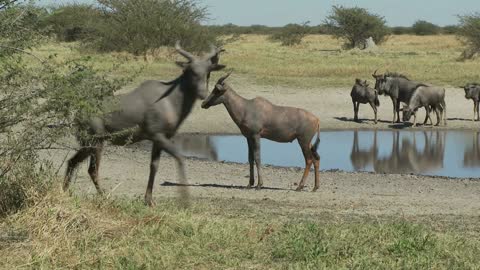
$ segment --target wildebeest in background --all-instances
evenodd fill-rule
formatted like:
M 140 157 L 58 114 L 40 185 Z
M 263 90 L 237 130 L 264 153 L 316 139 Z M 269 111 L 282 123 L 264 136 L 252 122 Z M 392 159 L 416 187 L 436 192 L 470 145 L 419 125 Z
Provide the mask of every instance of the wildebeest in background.
M 357 78 L 353 87 L 350 94 L 354 108 L 354 121 L 358 121 L 358 115 L 359 107 L 360 103 L 365 104 L 369 103 L 374 112 L 374 119 L 375 125 L 377 122 L 377 109 L 380 105 L 378 98 L 378 93 L 376 89 L 370 88 L 366 80 L 364 81 Z
M 393 105 L 393 118 L 392 123 L 400 122 L 400 102 L 407 104 L 413 92 L 417 87 L 422 86 L 428 86 L 428 85 L 413 81 L 412 81 L 405 76 L 401 74 L 396 73 L 376 74 L 377 70 L 371 75 L 376 79 L 375 88 L 380 95 L 387 95 L 391 98 Z
M 122 144 L 144 140 L 149 140 L 153 142 L 150 167 L 150 173 L 145 198 L 145 203 L 153 206 L 152 193 L 155 177 L 158 167 L 161 151 L 164 150 L 175 158 L 179 166 L 180 181 L 185 182 L 184 161 L 178 150 L 170 140 L 175 134 L 178 128 L 189 114 L 197 98 L 202 100 L 209 94 L 206 85 L 207 77 L 209 72 L 223 69 L 225 66 L 211 62 L 218 56 L 219 50 L 213 47 L 210 53 L 202 58 L 197 57 L 182 49 L 177 41 L 176 51 L 189 61 L 176 63 L 183 68 L 183 73 L 177 78 L 167 83 L 154 80 L 147 80 L 130 93 L 121 98 L 120 107 L 114 112 L 87 120 L 82 126 L 89 134 L 88 139 L 78 136 L 82 148 L 69 160 L 63 190 L 68 189 L 74 171 L 80 162 L 90 157 L 90 163 L 88 171 L 96 188 L 99 193 L 103 192 L 98 182 L 98 172 L 104 140 L 110 139 L 115 144 Z
M 465 98 L 468 99 L 472 99 L 474 107 L 473 112 L 473 116 L 472 121 L 476 121 L 476 120 L 480 121 L 479 105 L 480 101 L 480 85 L 476 83 L 470 83 L 461 88 L 463 88 L 465 92 Z
M 261 171 L 260 148 L 260 138 L 266 138 L 273 141 L 280 142 L 290 142 L 297 139 L 303 153 L 306 165 L 303 176 L 297 187 L 297 191 L 301 190 L 304 186 L 312 164 L 314 164 L 315 172 L 315 184 L 312 191 L 319 189 L 319 174 L 320 158 L 317 151 L 320 140 L 320 130 L 318 118 L 306 110 L 291 107 L 277 106 L 265 99 L 260 97 L 248 100 L 237 94 L 225 81 L 230 73 L 219 79 L 211 93 L 202 103 L 202 108 L 207 109 L 212 106 L 223 104 L 226 108 L 232 119 L 239 128 L 241 132 L 247 139 L 249 153 L 250 177 L 248 187 L 254 186 L 254 163 L 256 164 L 258 177 L 257 189 L 263 187 L 263 181 Z M 311 142 L 316 133 L 318 137 L 312 146 Z
M 414 92 L 411 97 L 408 103 L 403 109 L 403 121 L 408 121 L 414 113 L 414 120 L 413 125 L 416 125 L 416 112 L 418 108 L 423 107 L 427 110 L 425 124 L 428 118 L 432 123 L 430 116 L 430 110 L 433 109 L 435 110 L 437 118 L 436 126 L 438 126 L 443 118 L 443 124 L 447 126 L 446 112 L 445 93 L 445 89 L 440 87 L 430 86 L 419 86 Z

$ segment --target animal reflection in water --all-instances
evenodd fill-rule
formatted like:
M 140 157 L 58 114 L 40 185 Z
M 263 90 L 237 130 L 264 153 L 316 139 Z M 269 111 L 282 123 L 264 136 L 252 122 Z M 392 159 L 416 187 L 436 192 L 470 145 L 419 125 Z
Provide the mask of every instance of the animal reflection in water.
M 218 161 L 218 157 L 217 150 L 214 145 L 211 137 L 206 135 L 184 136 L 178 136 L 173 139 L 174 144 L 178 147 L 179 151 L 185 156 L 193 157 L 203 159 L 214 161 Z
M 479 144 L 480 136 L 480 132 L 476 132 L 472 134 L 472 138 L 473 144 L 472 142 L 472 147 L 468 149 L 464 152 L 464 155 L 463 164 L 465 168 L 476 168 L 480 167 L 480 142 Z
M 361 150 L 359 146 L 358 132 L 355 131 L 352 149 L 350 157 L 353 166 L 356 171 L 365 170 L 368 166 L 373 165 L 373 171 L 381 173 L 420 173 L 434 171 L 443 168 L 445 144 L 445 133 L 437 131 L 415 133 L 410 137 L 406 137 L 400 138 L 400 131 L 393 132 L 393 136 L 391 152 L 387 157 L 379 157 L 378 152 L 377 131 L 374 131 L 373 145 L 367 150 Z

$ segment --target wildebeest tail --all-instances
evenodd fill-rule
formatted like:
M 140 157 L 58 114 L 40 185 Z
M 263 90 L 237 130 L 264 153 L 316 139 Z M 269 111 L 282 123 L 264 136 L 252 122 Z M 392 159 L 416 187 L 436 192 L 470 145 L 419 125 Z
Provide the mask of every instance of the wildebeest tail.
M 311 148 L 312 153 L 315 159 L 318 160 L 320 159 L 320 157 L 317 151 L 320 141 L 320 125 L 318 121 L 317 136 L 317 137 L 314 143 Z
M 379 107 L 380 105 L 380 103 L 378 97 L 378 93 L 379 92 L 375 91 L 375 98 L 374 102 L 376 107 Z

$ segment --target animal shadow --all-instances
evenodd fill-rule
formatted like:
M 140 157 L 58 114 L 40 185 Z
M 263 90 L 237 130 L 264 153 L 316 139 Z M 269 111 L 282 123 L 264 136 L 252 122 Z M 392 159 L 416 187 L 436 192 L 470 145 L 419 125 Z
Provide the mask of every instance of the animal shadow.
M 181 187 L 179 186 L 192 187 L 200 187 L 215 188 L 234 189 L 243 190 L 247 190 L 251 189 L 252 190 L 257 190 L 253 187 L 254 188 L 247 188 L 246 186 L 232 185 L 212 184 L 184 184 L 165 181 L 160 185 L 163 186 L 168 186 L 166 187 L 176 186 Z M 281 191 L 279 190 L 288 191 L 291 189 L 278 188 L 272 187 L 262 187 L 262 190 L 274 190 Z
M 369 122 L 374 123 L 374 120 L 372 119 L 368 119 L 364 118 L 360 119 L 359 117 L 358 121 L 356 121 L 352 118 L 342 117 L 333 117 L 334 119 L 345 122 L 349 122 L 362 123 Z M 382 123 L 389 123 L 389 121 L 383 120 L 378 119 L 377 122 Z

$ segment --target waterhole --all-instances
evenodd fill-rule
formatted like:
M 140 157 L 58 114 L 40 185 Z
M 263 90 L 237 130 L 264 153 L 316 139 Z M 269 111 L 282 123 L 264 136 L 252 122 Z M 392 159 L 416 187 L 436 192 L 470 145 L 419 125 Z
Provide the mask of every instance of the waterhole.
M 362 171 L 382 173 L 410 173 L 424 175 L 476 178 L 480 176 L 480 133 L 473 131 L 367 131 L 347 130 L 345 131 L 327 131 L 321 132 L 321 140 L 318 151 L 321 157 L 320 166 L 321 170 L 339 170 L 353 172 Z M 180 135 L 174 139 L 182 154 L 186 156 L 216 161 L 224 161 L 240 163 L 248 163 L 248 151 L 246 139 L 240 135 L 215 136 L 199 135 Z M 289 167 L 304 167 L 304 160 L 298 142 L 286 143 L 279 143 L 262 139 L 261 144 L 261 154 L 262 164 Z

